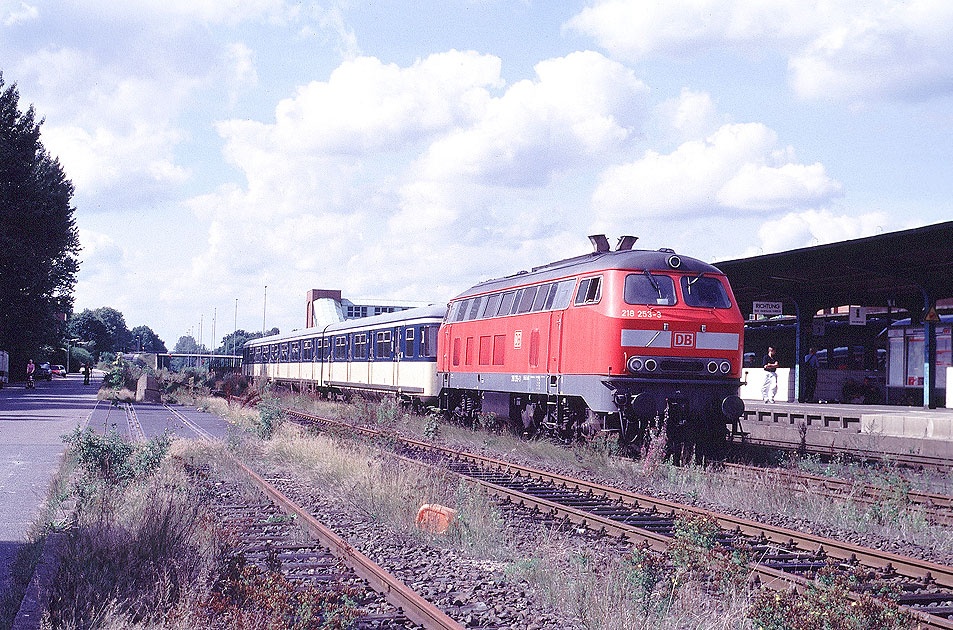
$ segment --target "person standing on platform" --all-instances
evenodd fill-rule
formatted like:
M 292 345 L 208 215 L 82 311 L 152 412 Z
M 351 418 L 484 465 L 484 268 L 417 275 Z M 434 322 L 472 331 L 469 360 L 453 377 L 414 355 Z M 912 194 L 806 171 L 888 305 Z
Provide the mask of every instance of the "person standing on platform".
M 764 357 L 762 362 L 765 373 L 765 379 L 762 388 L 762 395 L 764 403 L 774 403 L 778 386 L 777 375 L 776 371 L 779 366 L 774 347 L 768 347 L 767 353 Z
M 90 367 L 88 363 L 84 363 L 82 370 L 84 377 L 84 385 L 89 385 L 90 379 Z
M 803 365 L 805 382 L 803 398 L 802 402 L 816 402 L 815 395 L 817 383 L 818 371 L 818 358 L 815 348 L 811 346 L 808 353 L 804 358 Z

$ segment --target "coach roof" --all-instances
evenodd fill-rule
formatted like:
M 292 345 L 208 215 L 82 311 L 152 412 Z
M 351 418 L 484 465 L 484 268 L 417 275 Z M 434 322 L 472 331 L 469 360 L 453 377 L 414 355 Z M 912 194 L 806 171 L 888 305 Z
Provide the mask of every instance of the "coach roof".
M 399 325 L 405 322 L 421 319 L 433 319 L 442 320 L 446 313 L 447 307 L 445 303 L 409 309 L 367 317 L 351 319 L 333 323 L 326 326 L 313 327 L 267 337 L 250 340 L 244 345 L 248 347 L 287 341 L 292 339 L 311 338 L 331 335 L 341 331 L 349 331 L 356 329 L 383 327 L 390 325 Z
M 676 271 L 688 273 L 707 273 L 722 274 L 720 270 L 713 266 L 700 260 L 679 255 L 669 249 L 660 250 L 635 250 L 596 252 L 555 262 L 505 277 L 486 281 L 472 287 L 454 298 L 458 299 L 508 288 L 534 284 L 562 278 L 613 269 L 623 269 L 659 271 Z M 677 267 L 671 263 L 673 257 L 677 263 Z

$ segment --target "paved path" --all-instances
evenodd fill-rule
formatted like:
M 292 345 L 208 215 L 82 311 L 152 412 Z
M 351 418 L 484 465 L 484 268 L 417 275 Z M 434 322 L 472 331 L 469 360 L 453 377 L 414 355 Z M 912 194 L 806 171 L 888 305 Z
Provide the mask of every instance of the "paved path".
M 0 392 L 0 591 L 5 590 L 9 574 L 9 567 L 21 543 L 25 541 L 28 530 L 46 496 L 51 477 L 60 464 L 65 445 L 61 437 L 78 425 L 83 426 L 96 404 L 96 394 L 102 375 L 94 375 L 89 386 L 84 386 L 82 375 L 70 374 L 67 378 L 55 377 L 53 381 L 38 381 L 34 390 L 27 389 L 20 383 L 6 385 Z

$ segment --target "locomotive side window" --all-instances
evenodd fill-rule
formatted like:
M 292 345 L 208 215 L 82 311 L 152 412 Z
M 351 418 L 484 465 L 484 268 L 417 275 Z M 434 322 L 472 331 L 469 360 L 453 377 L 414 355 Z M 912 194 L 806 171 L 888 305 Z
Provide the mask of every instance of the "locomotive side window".
M 489 296 L 486 301 L 486 304 L 481 317 L 486 318 L 491 318 L 496 316 L 500 305 L 502 294 L 496 293 Z
M 549 295 L 550 289 L 555 287 L 555 284 L 546 284 L 538 287 L 532 311 L 536 312 L 544 310 L 547 299 Z
M 723 285 L 718 278 L 699 275 L 694 277 L 684 276 L 680 278 L 680 284 L 682 295 L 686 305 L 694 307 L 719 308 L 724 309 L 730 308 L 731 304 Z
M 410 327 L 405 329 L 404 336 L 404 357 L 414 357 L 414 345 L 415 333 L 414 328 Z
M 575 287 L 575 280 L 567 280 L 559 282 L 556 286 L 556 291 L 552 301 L 552 305 L 546 307 L 555 310 L 561 310 L 567 308 L 572 300 L 573 295 L 573 291 Z
M 674 282 L 670 276 L 653 273 L 647 271 L 640 274 L 631 274 L 626 277 L 624 287 L 624 300 L 627 304 L 640 305 L 674 305 L 676 301 Z
M 532 287 L 528 287 L 524 289 L 521 297 L 517 311 L 519 313 L 526 313 L 532 310 L 535 297 L 538 288 L 534 286 Z
M 579 288 L 576 294 L 575 305 L 594 304 L 599 302 L 601 298 L 601 276 L 583 279 L 580 283 Z
M 483 297 L 481 296 L 472 299 L 470 305 L 469 312 L 466 318 L 467 321 L 471 320 L 476 319 L 480 311 L 483 301 Z
M 520 289 L 516 291 L 516 292 L 511 310 L 507 313 L 501 312 L 500 315 L 516 314 L 519 307 L 521 303 L 521 298 L 526 289 Z
M 516 293 L 515 291 L 510 291 L 503 294 L 498 313 L 501 316 L 509 315 L 512 309 Z
M 387 359 L 391 358 L 392 343 L 391 332 L 389 331 L 382 331 L 377 333 L 376 342 L 376 357 L 380 359 Z

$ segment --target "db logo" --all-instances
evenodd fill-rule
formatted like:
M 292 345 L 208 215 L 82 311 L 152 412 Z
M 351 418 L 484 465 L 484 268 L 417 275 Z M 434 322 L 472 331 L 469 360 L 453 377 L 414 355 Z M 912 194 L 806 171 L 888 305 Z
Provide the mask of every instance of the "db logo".
M 694 347 L 695 343 L 695 337 L 694 333 L 680 332 L 675 332 L 674 334 L 673 347 Z

